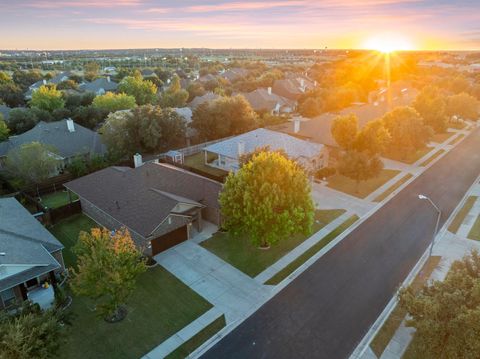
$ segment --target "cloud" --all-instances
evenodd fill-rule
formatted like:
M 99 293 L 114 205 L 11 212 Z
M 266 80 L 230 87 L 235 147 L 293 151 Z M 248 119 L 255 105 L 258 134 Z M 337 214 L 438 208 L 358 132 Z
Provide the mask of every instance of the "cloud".
M 106 0 L 100 1 L 90 0 L 80 1 L 76 0 L 68 1 L 53 1 L 42 0 L 38 1 L 34 1 L 25 3 L 24 6 L 39 9 L 50 9 L 73 8 L 105 8 L 126 7 L 130 7 L 137 6 L 141 4 L 141 0 Z
M 207 12 L 235 11 L 259 10 L 276 8 L 291 7 L 296 7 L 305 5 L 308 3 L 305 1 L 300 0 L 296 1 L 273 1 L 251 2 L 235 2 L 207 5 L 198 5 L 186 7 L 185 10 L 189 12 L 196 12 L 200 13 Z

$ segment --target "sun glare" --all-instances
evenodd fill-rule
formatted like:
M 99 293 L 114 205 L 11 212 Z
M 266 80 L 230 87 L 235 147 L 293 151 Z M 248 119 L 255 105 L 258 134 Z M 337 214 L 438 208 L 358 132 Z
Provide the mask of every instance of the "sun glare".
M 365 43 L 363 47 L 367 49 L 375 50 L 387 54 L 396 51 L 412 50 L 413 47 L 410 41 L 406 38 L 400 35 L 396 34 L 383 34 L 381 35 L 375 36 L 368 39 Z

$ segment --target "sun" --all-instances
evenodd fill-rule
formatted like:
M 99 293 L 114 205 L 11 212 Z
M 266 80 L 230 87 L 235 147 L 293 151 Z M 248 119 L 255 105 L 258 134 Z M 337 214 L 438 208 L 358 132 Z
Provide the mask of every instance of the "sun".
M 395 51 L 399 51 L 412 50 L 413 46 L 411 42 L 405 37 L 401 35 L 397 34 L 390 34 L 386 33 L 384 34 L 376 35 L 366 40 L 362 48 L 374 50 L 387 54 Z

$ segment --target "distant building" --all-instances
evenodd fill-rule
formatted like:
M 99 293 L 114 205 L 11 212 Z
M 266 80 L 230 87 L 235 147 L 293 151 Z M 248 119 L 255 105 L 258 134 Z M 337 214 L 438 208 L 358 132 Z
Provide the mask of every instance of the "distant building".
M 99 78 L 91 82 L 84 83 L 79 85 L 79 90 L 81 91 L 94 93 L 96 95 L 102 95 L 108 92 L 113 92 L 117 91 L 118 87 L 117 83 L 111 80 L 109 76 L 105 77 Z
M 286 98 L 272 92 L 272 88 L 266 88 L 268 89 L 262 88 L 253 91 L 249 93 L 241 93 L 250 104 L 253 109 L 260 112 L 265 111 L 273 114 L 290 113 L 294 112 L 296 106 L 295 101 Z
M 208 92 L 202 96 L 198 96 L 193 99 L 188 105 L 188 107 L 192 109 L 192 111 L 194 110 L 200 105 L 206 102 L 210 102 L 215 100 L 219 98 L 220 96 L 212 92 Z

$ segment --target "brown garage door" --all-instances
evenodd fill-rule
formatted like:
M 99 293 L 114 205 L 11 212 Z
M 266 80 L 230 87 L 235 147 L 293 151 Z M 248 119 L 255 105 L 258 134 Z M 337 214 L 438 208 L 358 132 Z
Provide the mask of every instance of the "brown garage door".
M 164 235 L 154 239 L 151 241 L 152 249 L 152 255 L 155 255 L 182 242 L 188 239 L 187 230 L 187 226 L 183 226 L 175 230 Z

